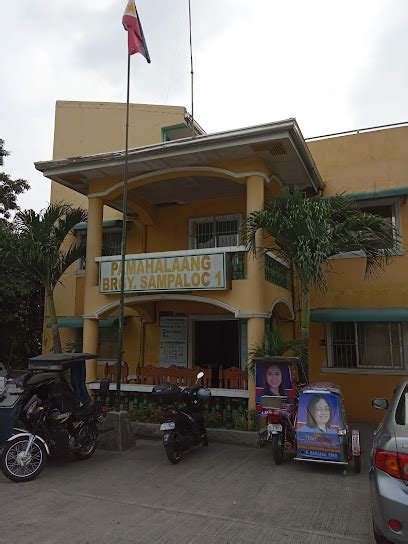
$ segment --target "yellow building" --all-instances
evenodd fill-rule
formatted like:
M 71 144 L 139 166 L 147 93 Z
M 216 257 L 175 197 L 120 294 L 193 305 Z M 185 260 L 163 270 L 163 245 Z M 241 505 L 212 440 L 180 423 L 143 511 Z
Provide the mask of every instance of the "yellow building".
M 272 254 L 256 260 L 246 253 L 239 236 L 241 221 L 246 214 L 262 207 L 285 187 L 301 186 L 310 196 L 352 191 L 362 206 L 374 208 L 404 229 L 406 184 L 403 148 L 408 131 L 405 127 L 319 139 L 306 143 L 294 119 L 209 135 L 191 120 L 184 108 L 166 106 L 130 105 L 129 184 L 125 290 L 126 318 L 123 356 L 132 375 L 138 366 L 199 366 L 212 369 L 212 385 L 221 395 L 249 400 L 249 407 L 254 406 L 254 388 L 249 381 L 249 390 L 226 392 L 219 380 L 219 368 L 246 367 L 249 347 L 262 341 L 266 322 L 272 319 L 290 336 L 298 310 L 294 307 L 288 266 Z M 76 235 L 87 239 L 86 259 L 66 273 L 54 296 L 65 341 L 82 340 L 84 351 L 100 353 L 99 364 L 115 361 L 120 269 L 121 213 L 123 186 L 125 104 L 98 103 L 57 102 L 53 160 L 35 164 L 52 182 L 51 202 L 62 201 L 88 208 L 88 223 L 77 226 Z M 332 262 L 334 272 L 329 277 L 329 289 L 325 294 L 314 293 L 312 302 L 311 371 L 313 380 L 334 381 L 342 386 L 348 411 L 352 419 L 369 420 L 375 417 L 369 403 L 373 396 L 388 395 L 405 371 L 407 305 L 404 282 L 404 256 L 403 251 L 381 277 L 369 282 L 364 280 L 364 260 L 357 255 L 344 255 Z M 104 370 L 93 360 L 87 367 L 88 379 L 95 380 Z M 51 349 L 51 339 L 45 328 L 44 350 Z

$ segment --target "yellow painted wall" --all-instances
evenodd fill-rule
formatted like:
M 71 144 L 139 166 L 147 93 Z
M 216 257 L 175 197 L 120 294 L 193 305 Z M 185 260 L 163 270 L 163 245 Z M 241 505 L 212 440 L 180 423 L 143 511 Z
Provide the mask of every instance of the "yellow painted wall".
M 125 134 L 126 104 L 118 103 L 56 101 L 53 160 L 121 150 L 125 148 Z M 161 133 L 162 127 L 184 123 L 185 108 L 176 106 L 162 106 L 131 104 L 129 115 L 129 148 L 137 147 L 161 142 Z M 83 307 L 83 289 L 77 274 L 77 263 L 64 274 L 61 284 L 55 288 L 55 302 L 57 314 L 61 316 L 82 315 Z M 62 202 L 87 209 L 88 197 L 52 181 L 51 188 L 51 203 Z M 104 220 L 121 219 L 122 214 L 108 206 L 104 206 L 103 216 Z M 137 229 L 133 228 L 131 232 L 135 235 L 132 244 L 137 249 Z M 72 295 L 75 291 L 78 283 L 79 290 L 76 295 Z
M 56 101 L 53 160 L 117 151 L 125 149 L 125 138 L 126 104 L 120 103 Z M 129 149 L 162 142 L 161 128 L 179 124 L 184 122 L 185 107 L 135 104 L 130 104 L 129 117 Z M 70 189 L 52 182 L 51 197 L 51 203 L 60 200 L 87 208 L 87 198 Z M 120 217 L 116 211 L 104 209 L 104 219 L 110 219 Z
M 408 165 L 408 126 L 314 141 L 308 144 L 319 171 L 325 183 L 325 196 L 341 192 L 366 192 L 408 185 L 407 177 Z M 364 260 L 354 258 L 330 260 L 327 293 L 312 292 L 311 308 L 378 307 L 408 306 L 408 289 L 406 279 L 408 258 L 404 252 L 378 277 L 368 281 L 364 276 Z M 55 124 L 54 159 L 112 151 L 124 148 L 125 104 L 57 102 Z M 129 228 L 127 253 L 181 250 L 188 248 L 188 221 L 190 217 L 246 212 L 246 191 L 239 197 L 202 201 L 198 203 L 158 209 L 158 222 L 149 228 L 134 222 Z M 327 364 L 326 347 L 320 343 L 325 340 L 325 325 L 320 323 L 312 323 L 310 343 L 311 377 L 313 381 L 333 381 L 342 387 L 350 419 L 372 421 L 378 420 L 382 415 L 371 408 L 371 399 L 376 396 L 388 396 L 401 377 L 321 371 Z M 225 312 L 221 309 L 203 304 L 166 301 L 155 304 L 155 322 L 144 324 L 144 342 L 141 346 L 141 323 L 138 317 L 128 318 L 125 334 L 125 358 L 132 373 L 139 362 L 159 364 L 159 335 L 158 316 L 160 311 L 172 311 L 178 313 L 212 315 Z M 130 115 L 130 148 L 161 141 L 161 127 L 183 123 L 185 109 L 179 107 L 132 105 Z M 75 269 L 70 269 L 63 279 L 64 285 L 56 288 L 56 306 L 58 315 L 82 315 L 84 287 L 82 277 L 78 276 Z M 198 294 L 196 296 L 210 296 L 238 308 L 243 312 L 253 312 L 254 279 L 250 277 L 245 280 L 234 280 L 232 290 Z M 86 207 L 87 198 L 53 182 L 51 202 L 62 201 Z M 289 291 L 264 281 L 264 298 L 258 311 L 269 312 L 275 298 L 291 299 Z M 234 162 L 221 162 L 214 165 L 239 172 L 258 169 L 267 172 L 262 161 L 256 163 L 250 157 Z M 90 296 L 93 312 L 114 300 L 117 296 L 101 296 L 95 287 Z M 402 235 L 408 232 L 408 216 L 405 198 L 400 198 Z M 105 205 L 104 219 L 117 219 L 122 215 Z M 278 187 L 273 186 L 265 195 L 265 200 L 279 193 Z M 286 335 L 290 336 L 291 324 L 281 321 Z M 69 335 L 69 331 L 63 331 L 64 341 Z M 50 344 L 48 330 L 46 346 Z
M 345 192 L 359 193 L 408 186 L 408 155 L 406 151 L 408 143 L 408 127 L 367 132 L 311 142 L 308 145 L 326 185 L 324 195 Z M 347 258 L 331 260 L 327 275 L 328 287 L 325 293 L 314 291 L 311 298 L 311 308 L 390 307 L 408 307 L 408 286 L 407 282 L 408 256 L 405 250 L 403 255 L 395 257 L 392 264 L 386 267 L 384 272 L 377 277 L 369 279 L 365 277 L 365 260 L 361 258 Z M 314 323 L 311 327 L 311 343 L 310 347 L 311 377 L 313 381 L 332 381 L 342 386 L 346 408 L 351 419 L 363 421 L 379 421 L 382 417 L 381 413 L 371 408 L 371 400 L 376 397 L 390 397 L 394 388 L 402 378 L 402 375 L 381 375 L 357 373 L 341 373 L 319 370 L 327 366 L 326 347 L 319 345 L 320 340 L 325 340 L 326 336 L 324 323 Z M 408 207 L 405 197 L 400 197 L 401 227 L 405 246 L 408 230 Z
M 307 142 L 325 184 L 324 194 L 334 194 L 338 192 L 363 192 L 408 185 L 406 174 L 408 163 L 408 156 L 406 152 L 408 141 L 408 127 L 404 127 L 373 131 Z
M 159 325 L 161 312 L 171 312 L 178 315 L 200 315 L 204 316 L 229 315 L 226 311 L 221 308 L 213 306 L 208 304 L 179 301 L 161 301 L 154 304 L 154 309 L 152 322 L 143 322 L 144 335 L 142 331 L 141 319 L 137 316 L 126 318 L 126 322 L 124 334 L 124 356 L 123 360 L 129 364 L 129 374 L 135 373 L 137 365 L 159 365 L 160 345 L 160 329 Z M 103 365 L 98 365 L 98 376 L 102 377 L 104 370 Z
M 320 341 L 326 341 L 325 323 L 311 323 L 310 338 L 311 382 L 319 382 L 323 381 L 334 382 L 340 386 L 344 397 L 344 401 L 349 420 L 353 421 L 370 422 L 379 422 L 383 417 L 384 413 L 374 409 L 371 406 L 372 399 L 379 397 L 391 398 L 394 388 L 400 381 L 402 377 L 393 375 L 378 375 L 366 373 L 346 373 L 321 371 L 320 369 L 326 366 L 327 357 L 326 354 L 326 346 L 320 345 Z

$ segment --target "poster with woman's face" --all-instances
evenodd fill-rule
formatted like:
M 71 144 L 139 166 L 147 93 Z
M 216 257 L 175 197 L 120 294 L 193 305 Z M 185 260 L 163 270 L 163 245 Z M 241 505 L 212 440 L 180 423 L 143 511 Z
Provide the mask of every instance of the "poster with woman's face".
M 257 406 L 260 406 L 262 396 L 267 396 L 286 397 L 290 403 L 292 397 L 293 385 L 289 365 L 286 363 L 282 363 L 256 362 L 256 400 Z
M 299 457 L 314 458 L 318 458 L 330 460 L 342 460 L 342 453 L 340 450 L 340 438 L 338 434 L 341 421 L 341 404 L 340 397 L 336 395 L 328 393 L 311 392 L 309 393 L 303 393 L 299 398 L 297 422 L 296 428 L 297 436 L 297 452 Z

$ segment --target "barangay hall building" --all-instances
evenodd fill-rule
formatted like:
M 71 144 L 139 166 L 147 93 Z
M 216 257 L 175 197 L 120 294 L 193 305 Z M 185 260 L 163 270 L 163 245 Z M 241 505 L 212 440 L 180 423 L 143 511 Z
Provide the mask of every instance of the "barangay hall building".
M 292 119 L 208 135 L 180 106 L 130 105 L 128 208 L 125 284 L 125 314 L 124 351 L 126 391 L 149 391 L 137 381 L 142 368 L 206 368 L 211 375 L 210 383 L 214 396 L 254 407 L 255 389 L 252 380 L 225 380 L 228 369 L 246 369 L 250 347 L 263 341 L 265 327 L 273 321 L 288 338 L 299 332 L 300 303 L 288 264 L 271 253 L 254 259 L 240 242 L 240 227 L 247 213 L 263 208 L 286 187 L 301 186 L 309 197 L 328 196 L 343 192 L 352 193 L 360 207 L 391 220 L 401 232 L 402 242 L 393 261 L 378 277 L 368 280 L 364 277 L 365 261 L 360 254 L 345 254 L 331 260 L 326 293 L 313 292 L 311 303 L 310 355 L 311 381 L 333 381 L 341 386 L 350 419 L 374 422 L 379 415 L 371 409 L 371 398 L 388 396 L 408 370 L 408 314 L 407 259 L 403 238 L 408 229 L 407 197 L 408 193 L 408 125 L 389 126 L 305 140 L 296 121 Z M 87 365 L 87 381 L 97 381 L 116 359 L 121 264 L 120 259 L 125 133 L 125 103 L 56 102 L 53 160 L 34 165 L 52 182 L 51 202 L 61 201 L 88 209 L 88 222 L 75 227 L 75 237 L 86 240 L 86 257 L 69 269 L 54 293 L 63 343 L 100 355 Z M 45 315 L 44 351 L 52 350 L 52 340 Z

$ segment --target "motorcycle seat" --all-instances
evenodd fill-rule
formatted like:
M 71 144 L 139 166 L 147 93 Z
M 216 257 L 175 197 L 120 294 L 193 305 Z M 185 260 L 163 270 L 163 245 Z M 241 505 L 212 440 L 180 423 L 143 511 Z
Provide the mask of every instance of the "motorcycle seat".
M 74 411 L 73 415 L 75 419 L 80 420 L 86 419 L 91 416 L 95 414 L 96 410 L 96 406 L 95 404 L 91 404 L 87 406 L 82 406 L 78 408 Z

